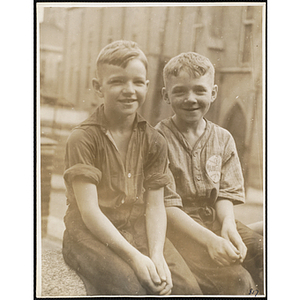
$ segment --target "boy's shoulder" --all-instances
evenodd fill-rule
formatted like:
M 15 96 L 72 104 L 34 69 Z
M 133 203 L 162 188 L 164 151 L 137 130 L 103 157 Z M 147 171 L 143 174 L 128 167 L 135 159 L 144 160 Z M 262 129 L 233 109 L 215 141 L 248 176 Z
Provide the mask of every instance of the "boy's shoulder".
M 101 129 L 102 128 L 101 113 L 101 104 L 90 116 L 80 123 L 74 127 L 72 129 L 70 134 L 68 138 L 68 142 L 92 142 L 96 136 L 100 136 L 103 130 L 99 130 L 99 128 Z
M 219 135 L 225 137 L 231 137 L 231 133 L 226 129 L 223 127 L 222 127 L 219 125 L 208 120 L 206 120 L 207 123 L 207 127 L 210 128 L 211 131 L 217 135 Z
M 145 132 L 146 134 L 146 138 L 150 141 L 148 142 L 152 143 L 156 141 L 159 141 L 160 143 L 164 143 L 166 142 L 164 137 L 159 133 L 155 125 L 155 127 L 154 127 L 149 123 L 146 120 L 144 127 Z
M 162 133 L 165 133 L 165 131 L 170 130 L 172 130 L 173 123 L 172 121 L 172 117 L 170 117 L 165 119 L 164 119 L 158 123 L 157 124 L 155 127 L 155 131 L 156 130 Z
M 77 125 L 74 129 L 78 129 L 78 128 L 82 129 L 86 129 L 92 126 L 102 126 L 105 124 L 104 113 L 104 108 L 103 104 L 99 106 L 98 106 L 89 117 Z

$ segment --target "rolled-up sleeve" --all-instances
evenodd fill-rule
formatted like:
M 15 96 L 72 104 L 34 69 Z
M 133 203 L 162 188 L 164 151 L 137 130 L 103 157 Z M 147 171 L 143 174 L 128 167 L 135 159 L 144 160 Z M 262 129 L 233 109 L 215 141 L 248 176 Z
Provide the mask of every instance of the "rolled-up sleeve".
M 231 136 L 225 148 L 224 154 L 224 158 L 222 167 L 220 184 L 219 195 L 218 200 L 224 199 L 229 200 L 233 202 L 233 204 L 241 204 L 245 202 L 244 183 L 241 166 L 234 141 Z
M 83 178 L 89 181 L 94 184 L 98 185 L 102 177 L 102 171 L 95 167 L 95 145 L 91 136 L 85 131 L 81 129 L 75 129 L 70 136 L 67 142 L 66 149 L 66 154 L 65 158 L 66 168 L 63 176 L 67 186 L 71 184 L 75 177 L 79 177 Z
M 167 169 L 170 180 L 169 184 L 166 185 L 164 189 L 164 202 L 166 207 L 174 207 L 174 206 L 178 207 L 182 207 L 182 200 L 180 196 L 176 192 L 176 186 L 175 181 L 173 175 L 171 171 L 168 166 L 168 169 Z
M 150 143 L 149 152 L 147 156 L 147 160 L 144 171 L 145 173 L 144 187 L 150 189 L 148 188 L 157 189 L 166 186 L 170 181 L 169 174 L 168 176 L 167 169 L 168 160 L 167 155 L 167 145 L 165 140 L 160 134 L 156 132 L 155 137 L 156 137 L 154 141 Z
M 71 182 L 75 179 L 73 178 L 80 177 L 86 179 L 97 186 L 100 182 L 102 177 L 102 173 L 100 170 L 93 166 L 82 164 L 76 164 L 69 168 L 65 171 L 63 176 L 66 183 L 71 184 Z

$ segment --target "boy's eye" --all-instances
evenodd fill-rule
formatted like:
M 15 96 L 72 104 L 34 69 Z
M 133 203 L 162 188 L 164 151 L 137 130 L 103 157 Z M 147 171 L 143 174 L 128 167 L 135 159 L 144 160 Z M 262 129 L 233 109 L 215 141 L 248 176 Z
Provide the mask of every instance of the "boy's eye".
M 197 88 L 196 90 L 195 88 L 195 93 L 198 94 L 204 94 L 206 91 L 206 89 L 202 88 Z
M 117 79 L 112 79 L 108 82 L 111 84 L 122 84 L 124 81 L 122 79 L 116 78 Z
M 145 83 L 145 81 L 143 80 L 137 80 L 133 82 L 137 85 L 144 85 Z
M 180 88 L 176 89 L 174 89 L 173 92 L 173 94 L 179 95 L 183 95 L 185 92 L 185 90 Z

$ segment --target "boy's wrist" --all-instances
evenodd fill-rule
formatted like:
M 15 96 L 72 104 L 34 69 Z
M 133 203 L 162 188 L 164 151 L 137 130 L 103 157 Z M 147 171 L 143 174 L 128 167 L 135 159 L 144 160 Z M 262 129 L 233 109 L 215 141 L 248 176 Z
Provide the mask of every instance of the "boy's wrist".
M 205 243 L 204 243 L 207 249 L 208 250 L 211 246 L 216 244 L 216 243 L 219 238 L 219 236 L 218 236 L 212 232 L 210 233 L 212 233 L 210 237 L 208 237 L 208 238 Z
M 232 215 L 228 216 L 225 216 L 222 223 L 224 223 L 222 224 L 226 223 L 230 225 L 236 226 L 235 220 L 234 216 L 230 216 Z
M 134 247 L 132 252 L 131 250 L 128 254 L 127 252 L 127 256 L 125 260 L 129 265 L 133 265 L 137 259 L 138 261 L 141 255 L 142 256 L 143 254 L 135 248 Z
M 152 249 L 149 249 L 149 256 L 152 260 L 155 259 L 163 258 L 164 257 L 163 254 L 163 248 L 159 247 L 156 247 Z
M 160 259 L 164 257 L 163 255 L 163 251 L 160 251 L 156 250 L 158 251 L 152 251 L 154 252 L 150 253 L 149 257 L 153 260 L 154 259 Z
M 230 230 L 228 229 L 232 230 L 236 229 L 236 224 L 235 219 L 229 216 L 227 218 L 226 216 L 223 220 L 222 225 L 222 229 L 225 229 L 226 227 L 226 230 Z

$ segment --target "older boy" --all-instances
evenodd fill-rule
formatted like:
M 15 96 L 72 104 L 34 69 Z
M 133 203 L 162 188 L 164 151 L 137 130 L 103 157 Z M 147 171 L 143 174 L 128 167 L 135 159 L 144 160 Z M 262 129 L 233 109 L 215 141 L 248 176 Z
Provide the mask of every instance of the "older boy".
M 216 99 L 218 88 L 214 83 L 214 68 L 208 59 L 196 53 L 191 52 L 178 55 L 169 61 L 165 67 L 163 74 L 165 86 L 163 90 L 163 99 L 171 105 L 175 115 L 159 123 L 156 128 L 167 138 L 169 150 L 170 169 L 175 179 L 177 193 L 182 197 L 182 203 L 178 200 L 177 207 L 173 207 L 176 196 L 172 196 L 172 187 L 168 185 L 165 195 L 168 220 L 168 236 L 185 259 L 195 275 L 204 294 L 235 294 L 239 295 L 248 294 L 257 288 L 245 267 L 250 271 L 259 286 L 258 290 L 262 291 L 262 237 L 239 222 L 235 221 L 233 209 L 233 204 L 244 203 L 244 190 L 242 173 L 234 141 L 229 132 L 204 118 L 212 102 Z M 178 208 L 183 205 L 182 209 Z
M 170 181 L 167 172 L 167 146 L 165 141 L 136 111 L 143 104 L 149 83 L 147 79 L 147 58 L 134 42 L 124 41 L 117 41 L 105 47 L 100 53 L 97 60 L 97 79 L 93 79 L 93 86 L 104 102 L 88 119 L 75 128 L 67 141 L 66 154 L 66 170 L 64 174 L 69 205 L 65 218 L 66 228 L 63 241 L 63 254 L 66 262 L 93 286 L 94 291 L 90 294 L 120 295 L 171 294 L 202 294 L 196 280 L 182 258 L 169 241 L 165 243 L 166 215 L 163 199 L 163 188 Z

